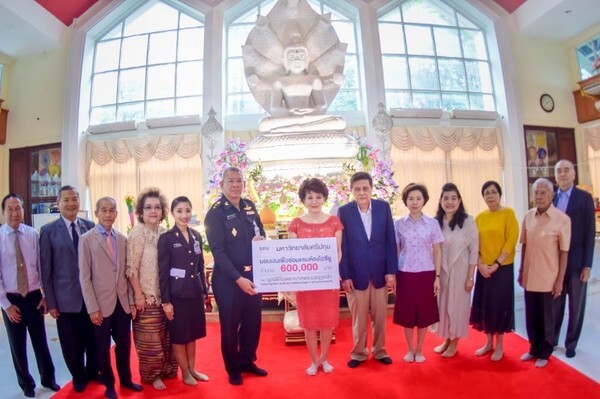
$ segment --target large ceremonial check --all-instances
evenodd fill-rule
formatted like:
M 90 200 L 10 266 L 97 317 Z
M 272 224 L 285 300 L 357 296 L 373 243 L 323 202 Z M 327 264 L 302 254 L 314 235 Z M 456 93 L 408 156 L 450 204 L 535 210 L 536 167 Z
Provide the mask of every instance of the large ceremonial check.
M 336 237 L 330 238 L 312 238 L 277 240 L 269 240 L 253 241 L 253 275 L 256 291 L 260 293 L 286 291 L 305 291 L 325 289 L 336 289 L 340 288 Z

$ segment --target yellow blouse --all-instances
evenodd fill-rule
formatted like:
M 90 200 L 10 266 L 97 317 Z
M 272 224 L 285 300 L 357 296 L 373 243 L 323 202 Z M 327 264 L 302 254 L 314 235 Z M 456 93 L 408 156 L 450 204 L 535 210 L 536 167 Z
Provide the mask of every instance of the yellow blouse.
M 503 266 L 514 263 L 515 249 L 519 234 L 519 227 L 517 219 L 514 212 L 511 208 L 504 208 L 497 211 L 485 210 L 476 217 L 476 222 L 479 233 L 480 242 L 479 253 L 484 264 L 492 265 L 502 252 L 509 253 L 508 257 L 502 262 Z

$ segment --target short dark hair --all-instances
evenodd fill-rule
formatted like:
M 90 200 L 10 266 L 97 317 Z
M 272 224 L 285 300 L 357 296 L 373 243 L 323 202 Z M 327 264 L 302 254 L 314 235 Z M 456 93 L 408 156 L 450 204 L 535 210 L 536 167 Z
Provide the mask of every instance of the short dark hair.
M 454 183 L 447 183 L 443 185 L 440 196 L 440 202 L 445 192 L 455 192 L 459 200 L 461 200 L 458 208 L 452 219 L 449 223 L 449 228 L 453 231 L 457 224 L 461 230 L 465 220 L 468 216 L 465 209 L 460 192 L 457 187 Z M 435 218 L 438 222 L 441 228 L 443 228 L 443 224 L 445 212 L 439 202 L 437 212 Z
M 143 209 L 147 198 L 158 198 L 162 211 L 161 222 L 165 219 L 168 211 L 166 197 L 161 193 L 159 188 L 155 187 L 149 187 L 144 190 L 138 194 L 136 201 L 135 213 L 139 222 L 143 224 Z
M 372 178 L 370 174 L 366 172 L 357 172 L 352 175 L 352 176 L 350 180 L 350 186 L 352 189 L 353 184 L 358 181 L 363 180 L 368 180 L 370 186 L 373 187 L 373 182 Z
M 191 208 L 193 208 L 192 204 L 190 200 L 187 196 L 178 196 L 171 202 L 171 206 L 170 209 L 172 213 L 174 209 L 178 204 L 183 203 L 187 203 L 189 204 Z
M 405 206 L 407 206 L 407 198 L 410 192 L 415 191 L 419 191 L 423 195 L 424 201 L 424 205 L 428 202 L 429 198 L 429 195 L 427 189 L 425 185 L 421 183 L 409 183 L 402 191 L 402 200 Z
M 496 181 L 490 180 L 488 181 L 487 181 L 482 185 L 481 192 L 482 198 L 484 195 L 484 191 L 489 187 L 493 185 L 496 189 L 501 197 L 502 195 L 502 190 L 500 186 Z
M 70 185 L 63 185 L 58 192 L 57 197 L 57 202 L 60 202 L 61 196 L 63 191 L 72 191 L 76 193 L 78 198 L 79 198 L 79 194 L 78 190 L 74 187 Z
M 11 198 L 16 198 L 20 203 L 23 208 L 24 204 L 24 201 L 22 197 L 18 194 L 13 192 L 8 194 L 3 198 L 1 206 L 2 208 L 2 212 L 4 212 L 6 203 L 7 200 Z
M 315 193 L 322 194 L 325 200 L 327 200 L 329 191 L 325 183 L 319 179 L 315 178 L 311 178 L 309 179 L 305 179 L 302 183 L 300 187 L 298 192 L 300 200 L 304 203 L 306 196 L 309 191 Z

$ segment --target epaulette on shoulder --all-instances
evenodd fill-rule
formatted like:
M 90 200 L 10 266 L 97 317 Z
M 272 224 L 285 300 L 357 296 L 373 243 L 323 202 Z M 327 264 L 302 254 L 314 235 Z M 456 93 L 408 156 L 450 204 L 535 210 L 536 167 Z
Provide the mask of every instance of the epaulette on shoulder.
M 220 206 L 221 206 L 221 200 L 217 200 L 211 207 L 211 209 L 216 208 Z

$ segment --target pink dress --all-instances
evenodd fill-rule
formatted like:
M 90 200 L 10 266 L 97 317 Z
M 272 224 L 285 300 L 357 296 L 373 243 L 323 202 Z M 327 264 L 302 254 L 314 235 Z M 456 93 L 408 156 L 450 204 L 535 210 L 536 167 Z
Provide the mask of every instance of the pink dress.
M 299 323 L 302 328 L 314 330 L 323 329 L 332 329 L 337 326 L 339 319 L 339 289 L 310 291 L 297 292 L 296 297 L 296 302 L 299 319 Z M 288 227 L 288 231 L 296 234 L 297 238 L 308 238 L 335 237 L 336 232 L 343 229 L 341 221 L 335 216 L 330 216 L 324 223 L 307 223 L 298 218 L 293 219 Z

